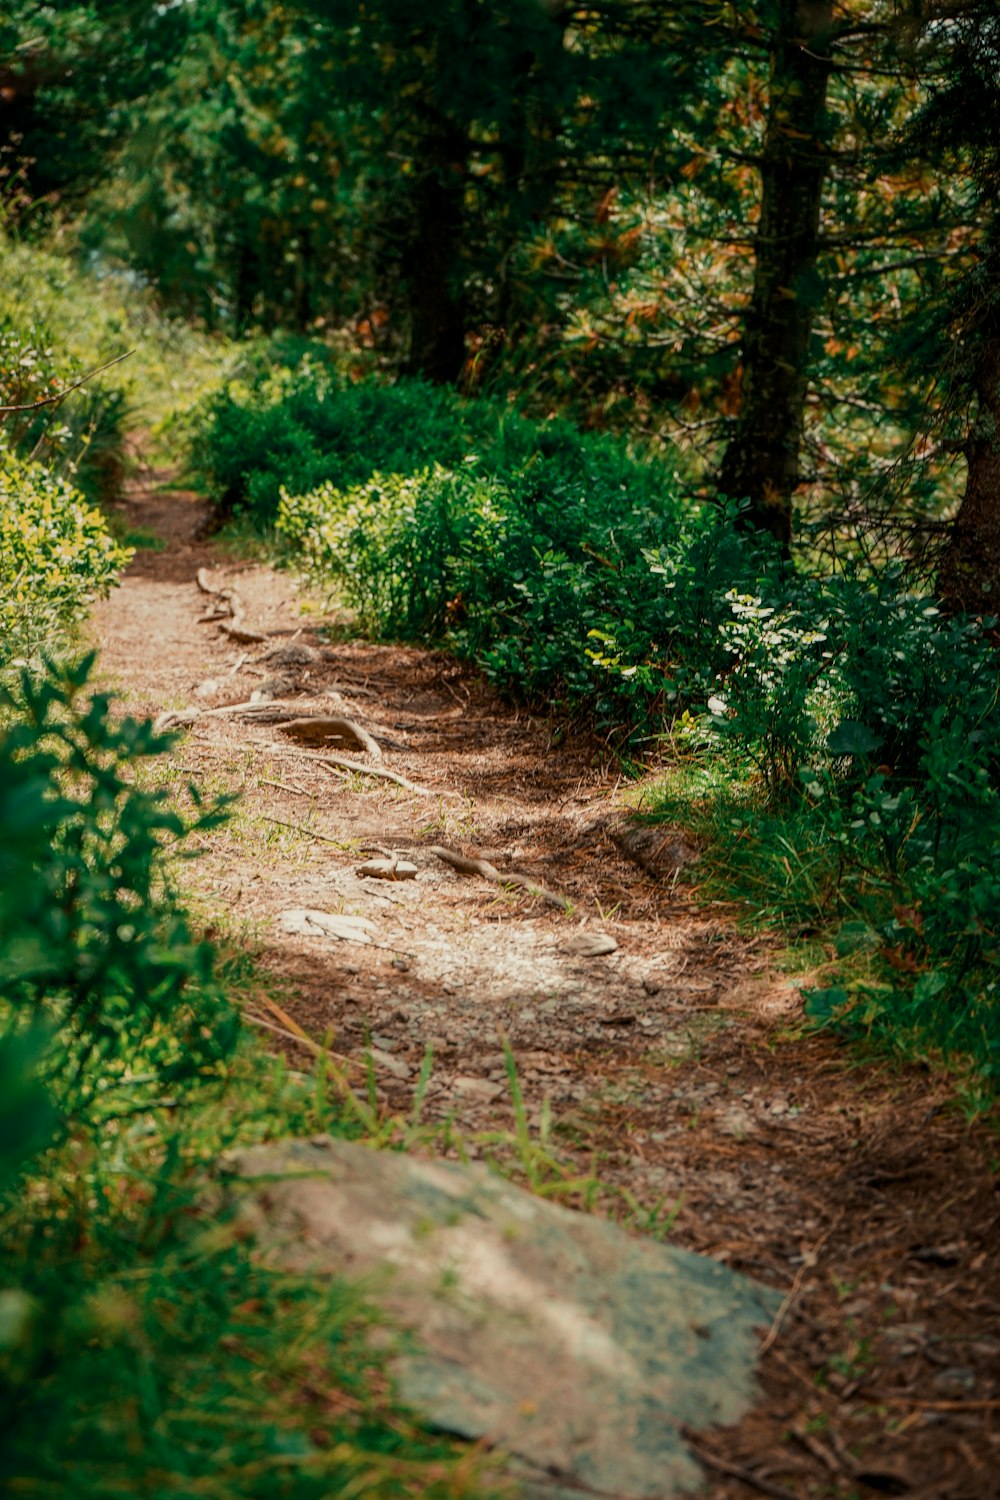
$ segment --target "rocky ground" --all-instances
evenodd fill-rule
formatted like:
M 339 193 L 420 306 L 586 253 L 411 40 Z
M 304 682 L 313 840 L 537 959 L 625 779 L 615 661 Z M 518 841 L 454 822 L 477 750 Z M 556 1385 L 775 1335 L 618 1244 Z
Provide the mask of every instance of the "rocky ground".
M 738 1427 L 696 1437 L 711 1499 L 901 1495 L 948 1500 L 1000 1497 L 1000 1269 L 997 1252 L 1000 1142 L 985 1122 L 969 1128 L 933 1073 L 855 1061 L 832 1037 L 805 1032 L 798 987 L 775 969 L 773 944 L 736 929 L 731 911 L 693 900 L 697 852 L 682 829 L 644 828 L 631 816 L 639 795 L 583 741 L 559 743 L 553 724 L 500 702 L 474 671 L 435 651 L 356 642 L 304 605 L 290 576 L 233 558 L 201 536 L 204 503 L 147 475 L 123 501 L 127 522 L 164 543 L 139 552 L 122 586 L 94 617 L 105 678 L 125 694 L 131 710 L 178 717 L 185 729 L 163 779 L 241 795 L 232 824 L 208 837 L 188 880 L 221 938 L 250 946 L 273 979 L 251 1014 L 263 1037 L 304 1065 L 325 1044 L 362 1094 L 372 1081 L 383 1113 L 411 1116 L 428 1047 L 434 1063 L 421 1108 L 429 1123 L 451 1120 L 471 1156 L 515 1124 L 504 1046 L 512 1051 L 533 1135 L 550 1133 L 529 1164 L 539 1183 L 565 1173 L 601 1184 L 563 1195 L 737 1268 L 781 1291 L 783 1308 L 762 1340 L 761 1403 Z M 290 717 L 339 723 L 288 728 Z

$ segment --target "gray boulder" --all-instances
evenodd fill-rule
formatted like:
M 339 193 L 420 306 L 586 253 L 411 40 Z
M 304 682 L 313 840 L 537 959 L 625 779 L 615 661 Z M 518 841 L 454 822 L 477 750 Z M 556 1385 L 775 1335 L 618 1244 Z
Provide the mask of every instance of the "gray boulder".
M 758 1332 L 772 1321 L 781 1297 L 712 1260 L 627 1234 L 612 1223 L 548 1203 L 479 1167 L 424 1160 L 321 1137 L 253 1148 L 233 1154 L 222 1163 L 227 1196 L 240 1204 L 267 1256 L 285 1268 L 316 1275 L 364 1277 L 391 1318 L 412 1333 L 394 1364 L 400 1397 L 435 1428 L 504 1449 L 529 1493 L 552 1499 L 596 1494 L 621 1500 L 660 1500 L 699 1488 L 702 1475 L 680 1436 L 682 1424 L 696 1429 L 738 1420 L 755 1398 L 754 1367 Z

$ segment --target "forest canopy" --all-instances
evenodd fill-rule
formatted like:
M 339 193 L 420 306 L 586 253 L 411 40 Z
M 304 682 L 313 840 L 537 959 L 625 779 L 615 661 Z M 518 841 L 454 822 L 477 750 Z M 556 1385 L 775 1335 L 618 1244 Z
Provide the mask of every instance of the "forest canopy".
M 942 590 L 972 612 L 990 612 L 1000 577 L 996 514 L 996 238 L 998 15 L 986 0 L 901 5 L 893 0 L 760 0 L 753 5 L 550 0 L 441 0 L 416 8 L 402 0 L 208 0 L 168 6 L 121 0 L 51 6 L 18 0 L 0 27 L 6 215 L 25 227 L 69 223 L 82 251 L 142 273 L 170 306 L 213 327 L 290 329 L 353 343 L 378 366 L 468 388 L 516 389 L 540 406 L 569 408 L 587 425 L 623 427 L 668 446 L 691 492 L 747 501 L 743 522 L 834 555 L 901 556 L 928 575 L 943 559 Z

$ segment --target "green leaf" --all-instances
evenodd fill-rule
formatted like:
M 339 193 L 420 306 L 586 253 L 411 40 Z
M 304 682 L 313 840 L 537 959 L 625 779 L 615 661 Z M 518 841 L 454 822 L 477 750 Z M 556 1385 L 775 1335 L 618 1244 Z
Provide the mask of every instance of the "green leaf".
M 832 754 L 839 755 L 868 756 L 881 745 L 882 739 L 867 726 L 857 721 L 844 720 L 827 736 L 827 747 Z
M 849 996 L 843 988 L 833 987 L 825 989 L 815 989 L 804 991 L 806 1015 L 820 1027 L 828 1025 L 837 1018 L 849 1001 Z
M 53 1134 L 57 1117 L 49 1096 L 35 1075 L 50 1038 L 45 1028 L 37 1027 L 20 1035 L 0 1037 L 0 1188 L 7 1184 L 23 1163 L 47 1145 Z
M 914 999 L 917 1004 L 925 1004 L 931 1001 L 948 988 L 950 982 L 947 974 L 936 970 L 922 974 L 917 981 L 914 990 Z
M 845 956 L 866 947 L 876 946 L 879 941 L 878 934 L 864 921 L 852 921 L 843 924 L 835 936 L 834 943 L 838 956 Z

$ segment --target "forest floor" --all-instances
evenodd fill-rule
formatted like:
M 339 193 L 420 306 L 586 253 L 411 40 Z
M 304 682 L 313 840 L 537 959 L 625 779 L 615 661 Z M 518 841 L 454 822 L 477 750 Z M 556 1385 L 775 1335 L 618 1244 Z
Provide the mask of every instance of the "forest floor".
M 357 642 L 303 607 L 292 578 L 199 539 L 207 508 L 195 495 L 166 488 L 170 476 L 147 472 L 122 501 L 126 526 L 161 540 L 138 553 L 122 585 L 94 617 L 105 678 L 136 712 L 200 709 L 163 770 L 165 783 L 241 794 L 231 824 L 203 837 L 203 856 L 184 873 L 193 897 L 223 940 L 252 948 L 267 984 L 258 1015 L 262 1037 L 305 1066 L 313 1055 L 295 1029 L 329 1045 L 363 1094 L 369 1067 L 386 1111 L 407 1115 L 428 1045 L 435 1061 L 423 1108 L 429 1122 L 450 1116 L 475 1155 L 486 1133 L 514 1126 L 502 1039 L 512 1048 L 529 1118 L 538 1129 L 551 1102 L 551 1149 L 578 1173 L 600 1178 L 599 1211 L 622 1211 L 633 1228 L 668 1219 L 670 1243 L 722 1260 L 785 1293 L 784 1311 L 763 1340 L 760 1404 L 738 1427 L 694 1437 L 712 1500 L 903 1495 L 934 1500 L 987 1500 L 1000 1494 L 1000 1141 L 984 1122 L 970 1128 L 932 1072 L 857 1060 L 832 1036 L 803 1029 L 801 996 L 771 939 L 738 929 L 732 911 L 693 899 L 691 843 L 680 829 L 636 827 L 632 814 L 642 789 L 623 783 L 583 740 L 557 744 L 553 724 L 502 703 L 475 671 L 436 651 Z M 259 718 L 205 711 L 247 701 L 257 689 L 308 714 L 347 717 L 376 739 L 387 768 L 423 791 L 324 766 L 315 752 Z M 515 871 L 573 903 L 568 913 L 541 896 L 456 871 L 432 851 L 440 846 Z M 301 912 L 364 917 L 368 942 L 337 940 Z M 416 878 L 387 881 L 356 873 L 365 860 L 397 856 L 417 867 Z M 212 608 L 227 588 L 242 600 L 241 641 Z M 587 957 L 582 936 L 611 936 L 615 951 Z

